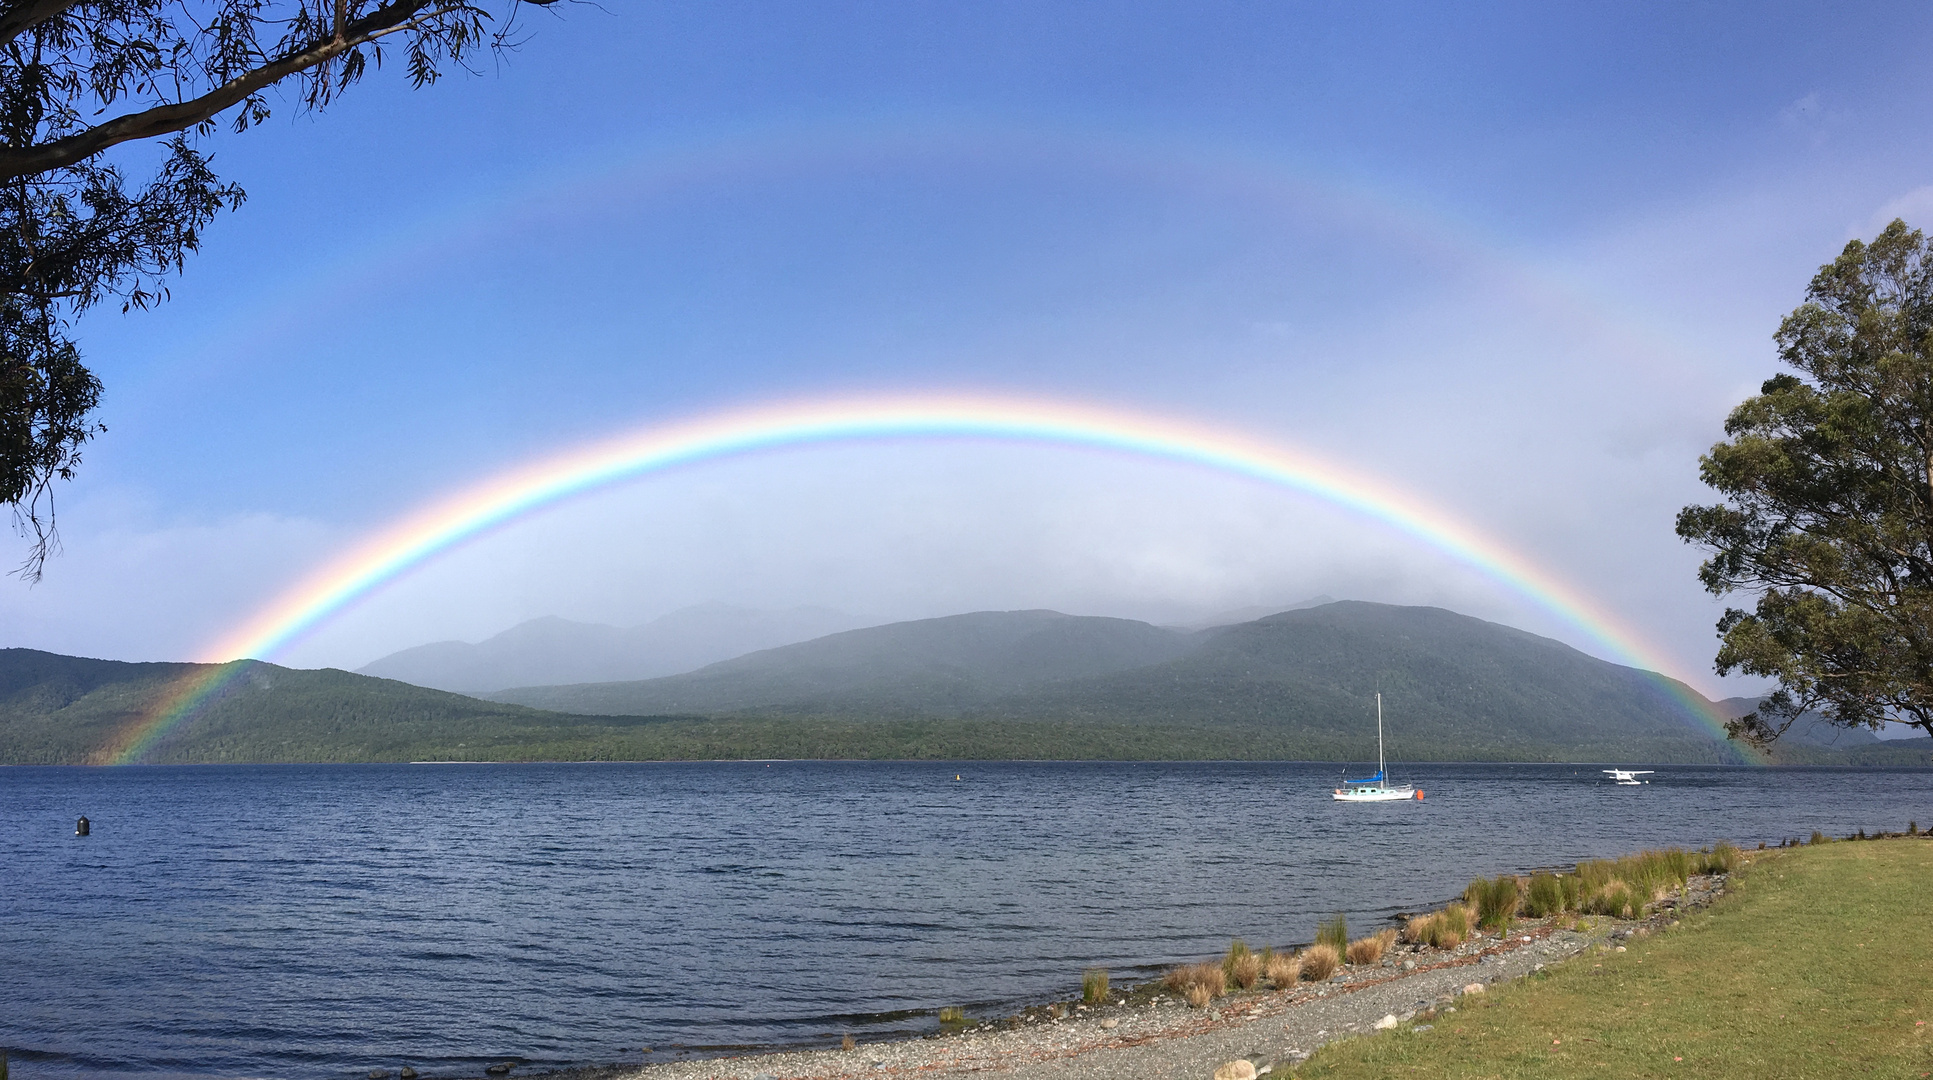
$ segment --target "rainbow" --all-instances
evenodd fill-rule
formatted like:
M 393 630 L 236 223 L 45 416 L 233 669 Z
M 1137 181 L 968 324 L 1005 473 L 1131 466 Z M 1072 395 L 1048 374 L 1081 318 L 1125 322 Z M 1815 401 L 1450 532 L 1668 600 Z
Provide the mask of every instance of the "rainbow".
M 931 438 L 971 438 L 1093 448 L 1187 464 L 1284 488 L 1342 507 L 1465 564 L 1552 614 L 1619 662 L 1654 673 L 1666 667 L 1662 657 L 1604 609 L 1505 545 L 1385 482 L 1277 443 L 1146 414 L 1079 404 L 1003 397 L 945 397 L 816 401 L 727 411 L 641 430 L 499 474 L 409 516 L 311 574 L 205 651 L 211 666 L 182 681 L 153 708 L 126 726 L 96 760 L 137 762 L 168 730 L 217 700 L 247 666 L 234 657 L 271 657 L 378 590 L 443 553 L 547 507 L 618 482 L 711 460 L 818 443 Z M 1723 721 L 1703 698 L 1679 681 L 1656 675 L 1659 687 L 1707 729 L 1723 736 Z

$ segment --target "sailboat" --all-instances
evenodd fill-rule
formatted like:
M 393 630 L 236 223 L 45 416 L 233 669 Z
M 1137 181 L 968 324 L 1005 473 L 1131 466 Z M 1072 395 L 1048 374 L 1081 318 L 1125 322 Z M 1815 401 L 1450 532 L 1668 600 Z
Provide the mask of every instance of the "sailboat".
M 1334 789 L 1333 798 L 1338 801 L 1357 802 L 1395 801 L 1412 799 L 1421 800 L 1424 796 L 1422 791 L 1411 786 L 1397 786 L 1388 784 L 1383 742 L 1382 705 L 1381 694 L 1376 693 L 1379 771 L 1372 777 L 1359 780 L 1344 780 L 1345 787 Z

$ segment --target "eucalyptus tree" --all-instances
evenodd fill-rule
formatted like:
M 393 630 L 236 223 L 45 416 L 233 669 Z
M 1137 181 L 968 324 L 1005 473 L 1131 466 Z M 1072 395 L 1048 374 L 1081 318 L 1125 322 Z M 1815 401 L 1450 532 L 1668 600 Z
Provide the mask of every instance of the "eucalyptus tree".
M 1922 233 L 1895 219 L 1869 244 L 1854 240 L 1812 279 L 1804 303 L 1783 320 L 1775 337 L 1781 360 L 1793 370 L 1775 375 L 1728 416 L 1723 440 L 1701 459 L 1701 478 L 1724 497 L 1718 505 L 1687 507 L 1677 516 L 1678 535 L 1709 550 L 1699 576 L 1715 596 L 1739 592 L 1757 597 L 1753 610 L 1730 609 L 1720 619 L 1717 670 L 1771 677 L 1778 687 L 1755 712 L 1732 723 L 1732 735 L 1761 743 L 1775 739 L 1808 710 L 1843 727 L 1875 729 L 1892 719 L 1933 734 L 1933 247 Z
M 223 125 L 238 134 L 270 118 L 270 90 L 302 110 L 322 110 L 371 71 L 391 62 L 418 89 L 469 63 L 480 51 L 513 46 L 524 5 L 550 6 L 555 0 L 0 0 L 0 496 L 30 547 L 18 574 L 35 581 L 55 544 L 53 485 L 74 475 L 84 444 L 104 430 L 95 418 L 102 387 L 70 337 L 74 318 L 104 302 L 118 302 L 123 311 L 147 308 L 169 296 L 166 281 L 200 245 L 203 232 L 218 214 L 242 205 L 244 190 L 216 174 L 202 144 Z M 129 142 L 148 144 L 141 152 L 109 153 Z M 128 178 L 129 162 L 145 162 L 140 179 Z

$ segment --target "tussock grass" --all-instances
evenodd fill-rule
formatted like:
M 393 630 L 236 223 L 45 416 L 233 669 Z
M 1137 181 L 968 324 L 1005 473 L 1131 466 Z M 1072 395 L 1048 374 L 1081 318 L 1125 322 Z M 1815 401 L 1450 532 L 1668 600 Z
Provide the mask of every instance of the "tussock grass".
M 1410 918 L 1402 930 L 1402 939 L 1410 943 L 1435 948 L 1455 948 L 1468 936 L 1470 922 L 1469 910 L 1461 904 L 1453 904 L 1440 911 Z
M 1396 930 L 1386 930 L 1375 934 L 1352 941 L 1347 948 L 1346 956 L 1350 964 L 1363 965 L 1378 963 L 1390 947 L 1394 945 L 1396 938 Z
M 938 1010 L 938 1019 L 944 1025 L 957 1025 L 966 1023 L 965 1008 L 957 1006 L 947 1006 Z
M 1235 986 L 1243 990 L 1253 990 L 1261 980 L 1263 970 L 1262 958 L 1257 954 L 1248 953 L 1236 960 L 1228 974 L 1228 980 Z
M 1505 874 L 1489 881 L 1475 879 L 1465 890 L 1465 903 L 1475 907 L 1478 923 L 1481 927 L 1502 933 L 1508 929 L 1511 919 L 1516 916 L 1521 900 L 1521 880 L 1514 875 Z
M 1698 856 L 1696 860 L 1696 872 L 1706 874 L 1730 873 L 1738 864 L 1741 854 L 1737 848 L 1728 842 L 1720 842 Z
M 1819 845 L 1829 842 L 1828 839 L 1822 832 L 1815 830 L 1811 835 L 1809 842 L 1812 845 Z
M 1684 887 L 1696 861 L 1699 869 L 1717 853 L 1716 847 L 1713 852 L 1693 856 L 1680 849 L 1649 850 L 1614 860 L 1593 860 L 1578 864 L 1576 875 L 1583 889 L 1583 898 L 1577 907 L 1586 913 L 1636 917 L 1646 904 L 1660 899 Z M 1731 859 L 1735 864 L 1738 852 L 1734 846 L 1723 844 Z
M 1290 954 L 1265 951 L 1263 958 L 1263 974 L 1276 988 L 1285 988 L 1294 985 L 1301 977 L 1301 960 Z
M 1211 962 L 1204 962 L 1195 964 L 1183 965 L 1170 970 L 1164 978 L 1164 985 L 1180 995 L 1190 1004 L 1198 1008 L 1203 1007 L 1226 991 L 1226 984 L 1221 965 Z
M 1304 980 L 1317 982 L 1325 980 L 1335 973 L 1341 962 L 1341 955 L 1334 946 L 1326 943 L 1318 943 L 1301 952 L 1298 957 L 1301 967 L 1301 976 Z
M 1684 915 L 1677 931 L 1633 940 L 1628 951 L 1581 958 L 1493 991 L 1419 1034 L 1398 1033 L 1331 1043 L 1295 1071 L 1303 1080 L 1377 1080 L 1400 1075 L 1453 1080 L 1594 1080 L 1607 1077 L 1918 1077 L 1928 1069 L 1928 1029 L 1933 1027 L 1933 935 L 1901 931 L 1933 922 L 1933 844 L 1900 840 L 1787 848 L 1739 863 L 1725 898 L 1709 909 Z
M 1330 946 L 1340 958 L 1349 945 L 1349 931 L 1344 914 L 1339 913 L 1332 919 L 1319 924 L 1315 938 L 1317 944 Z
M 1528 881 L 1522 906 L 1523 913 L 1529 918 L 1542 918 L 1561 913 L 1568 907 L 1565 890 L 1561 881 L 1556 875 L 1546 872 L 1534 874 Z
M 856 1040 L 853 1035 L 849 1034 L 842 1035 L 841 1045 L 841 1049 L 849 1051 L 855 1049 L 856 1045 Z
M 1407 943 L 1419 945 L 1435 945 L 1438 917 L 1434 914 L 1411 916 L 1406 922 L 1402 931 L 1402 939 Z
M 1625 919 L 1637 918 L 1642 912 L 1645 899 L 1626 882 L 1615 880 L 1604 886 L 1590 897 L 1584 905 L 1584 911 L 1589 914 L 1605 915 Z
M 1083 973 L 1082 986 L 1082 1001 L 1089 1004 L 1095 1004 L 1106 1000 L 1109 993 L 1109 972 L 1102 968 L 1090 968 Z
M 1238 965 L 1246 962 L 1247 958 L 1254 956 L 1252 951 L 1241 939 L 1235 938 L 1231 943 L 1221 962 L 1222 969 L 1226 983 L 1236 984 L 1235 972 Z

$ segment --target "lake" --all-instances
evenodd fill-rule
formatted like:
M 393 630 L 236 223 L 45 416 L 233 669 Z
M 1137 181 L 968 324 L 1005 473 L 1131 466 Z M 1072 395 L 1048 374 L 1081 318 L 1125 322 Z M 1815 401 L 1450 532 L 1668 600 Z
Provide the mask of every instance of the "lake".
M 1341 911 L 1357 929 L 1445 901 L 1471 878 L 1666 845 L 1695 846 L 1933 825 L 1933 771 L 1661 767 L 1646 787 L 1613 787 L 1591 766 L 1430 765 L 1399 768 L 1396 779 L 1425 789 L 1423 802 L 1340 805 L 1327 797 L 1341 769 L 1309 763 L 778 763 L 0 768 L 0 1038 L 17 1078 L 98 1076 L 346 1078 L 409 1064 L 431 1077 L 516 1059 L 531 1069 L 724 1053 L 751 1046 L 832 1044 L 933 1030 L 936 1008 L 963 1004 L 972 1016 L 1077 993 L 1084 967 L 1109 967 L 1117 983 L 1223 950 L 1234 935 L 1256 945 L 1308 941 L 1318 921 Z M 73 836 L 77 815 L 92 819 L 93 836 Z

